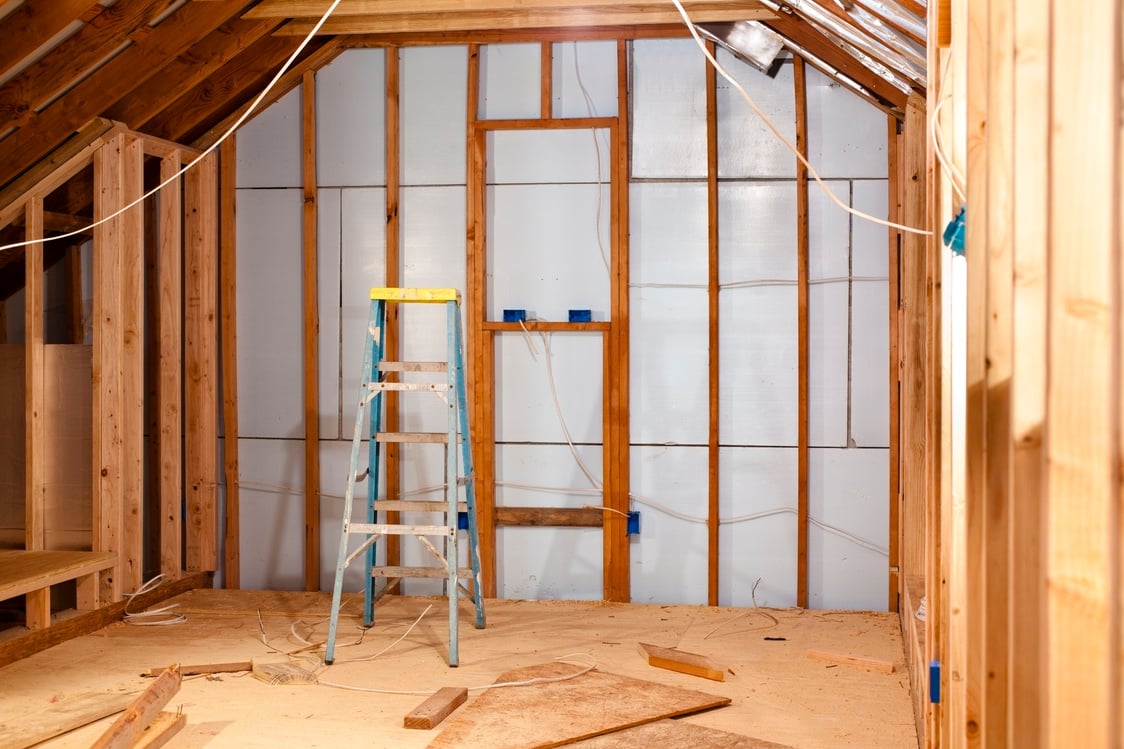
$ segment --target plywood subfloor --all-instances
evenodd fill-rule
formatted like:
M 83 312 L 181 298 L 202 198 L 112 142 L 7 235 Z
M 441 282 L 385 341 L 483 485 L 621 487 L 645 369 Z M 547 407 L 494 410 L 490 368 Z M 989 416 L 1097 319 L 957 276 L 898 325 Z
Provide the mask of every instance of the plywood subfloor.
M 446 666 L 447 616 L 444 599 L 394 598 L 379 604 L 376 624 L 357 645 L 337 648 L 337 663 L 320 673 L 321 680 L 362 687 L 430 693 L 443 686 L 479 686 L 493 683 L 501 673 L 577 653 L 591 655 L 602 671 L 729 697 L 731 705 L 678 720 L 804 749 L 855 748 L 915 749 L 916 736 L 897 616 L 886 614 L 561 602 L 487 601 L 488 629 L 474 630 L 467 606 L 462 617 L 459 669 Z M 130 692 L 144 686 L 140 671 L 174 662 L 197 664 L 277 656 L 262 640 L 262 628 L 271 647 L 288 651 L 325 638 L 330 598 L 327 594 L 195 591 L 178 598 L 188 622 L 170 627 L 134 627 L 119 623 L 0 669 L 0 718 L 40 710 L 92 692 Z M 399 749 L 426 747 L 441 731 L 403 729 L 403 717 L 425 698 L 420 695 L 355 692 L 315 685 L 269 685 L 250 675 L 188 678 L 168 709 L 183 708 L 188 724 L 169 747 L 311 747 L 372 746 Z M 650 667 L 636 650 L 639 641 L 701 654 L 727 669 L 726 681 L 717 682 Z M 895 673 L 886 674 L 806 659 L 808 648 L 863 654 L 895 662 Z M 109 721 L 52 740 L 46 747 L 87 747 Z M 354 602 L 343 610 L 340 643 L 355 642 L 361 634 Z M 391 645 L 430 604 L 433 608 L 402 641 L 374 660 L 362 660 Z M 482 693 L 473 690 L 468 705 Z

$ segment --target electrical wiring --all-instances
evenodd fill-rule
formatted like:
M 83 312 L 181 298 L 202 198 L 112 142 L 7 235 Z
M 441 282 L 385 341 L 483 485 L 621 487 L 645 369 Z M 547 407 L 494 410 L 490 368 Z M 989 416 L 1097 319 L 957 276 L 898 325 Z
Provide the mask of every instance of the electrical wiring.
M 597 130 L 591 130 L 596 158 L 597 182 L 596 212 L 595 225 L 598 247 L 607 272 L 611 272 L 610 266 L 601 231 L 602 217 L 603 184 L 602 171 L 602 156 Z M 595 110 L 592 98 L 582 79 L 578 58 L 578 43 L 575 39 L 573 43 L 573 60 L 575 76 L 586 105 L 588 116 L 592 119 L 595 115 Z
M 18 242 L 0 246 L 0 253 L 16 248 L 88 234 L 90 230 L 102 225 L 112 220 L 140 204 L 176 180 L 199 163 L 222 144 L 226 140 L 254 113 L 261 103 L 288 70 L 334 12 L 342 0 L 332 0 L 331 4 L 266 86 L 252 102 L 248 109 L 212 144 L 186 165 L 158 185 L 118 210 L 84 227 L 59 235 Z
M 959 197 L 961 203 L 966 202 L 966 181 L 964 175 L 954 163 L 947 157 L 939 124 L 940 111 L 949 98 L 943 96 L 944 82 L 947 77 L 952 57 L 948 54 L 942 67 L 940 78 L 937 83 L 936 99 L 937 103 L 934 107 L 929 119 L 929 130 L 935 153 L 939 162 L 948 174 L 950 184 L 953 190 Z
M 803 154 L 788 140 L 758 106 L 741 85 L 720 64 L 707 48 L 697 29 L 679 0 L 672 0 L 692 37 L 714 69 L 736 89 L 754 112 L 768 128 L 796 157 L 831 201 L 845 211 L 855 216 L 874 223 L 906 232 L 930 237 L 934 233 L 929 230 L 909 226 L 881 219 L 844 204 L 825 183 Z
M 146 610 L 141 612 L 129 612 L 128 607 L 134 598 L 158 586 L 164 578 L 163 574 L 158 574 L 143 584 L 134 592 L 126 595 L 127 601 L 123 613 L 123 621 L 127 624 L 135 626 L 163 626 L 180 624 L 188 621 L 185 615 L 171 613 L 180 604 L 172 604 L 155 609 Z

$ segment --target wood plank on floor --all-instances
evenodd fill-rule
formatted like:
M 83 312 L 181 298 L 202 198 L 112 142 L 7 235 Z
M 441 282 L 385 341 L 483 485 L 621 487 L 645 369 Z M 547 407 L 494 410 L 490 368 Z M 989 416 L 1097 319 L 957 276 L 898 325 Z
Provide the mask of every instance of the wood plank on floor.
M 429 745 L 430 749 L 518 749 L 562 746 L 578 740 L 664 718 L 689 714 L 730 704 L 729 698 L 599 671 L 595 669 L 570 680 L 540 683 L 514 689 L 492 689 L 479 697 L 448 722 L 444 731 Z M 523 682 L 530 679 L 563 677 L 579 672 L 583 667 L 573 663 L 552 662 L 501 673 L 495 683 Z
M 694 749 L 794 749 L 790 746 L 672 719 L 665 719 L 575 742 L 567 745 L 576 749 L 648 749 L 659 746 L 690 747 Z

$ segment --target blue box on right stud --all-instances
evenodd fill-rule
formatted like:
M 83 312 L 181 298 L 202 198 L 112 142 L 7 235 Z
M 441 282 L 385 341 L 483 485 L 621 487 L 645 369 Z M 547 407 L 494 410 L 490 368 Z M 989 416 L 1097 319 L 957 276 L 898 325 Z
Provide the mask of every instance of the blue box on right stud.
M 521 322 L 526 320 L 526 309 L 503 309 L 503 321 L 508 323 L 513 322 Z
M 587 309 L 569 309 L 569 322 L 573 323 L 580 322 L 591 322 L 591 310 Z

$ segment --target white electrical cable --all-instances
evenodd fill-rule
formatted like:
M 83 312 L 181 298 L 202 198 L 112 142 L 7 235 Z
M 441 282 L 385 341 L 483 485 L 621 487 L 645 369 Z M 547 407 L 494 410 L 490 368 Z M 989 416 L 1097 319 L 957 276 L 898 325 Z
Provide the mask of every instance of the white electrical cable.
M 88 234 L 90 230 L 112 220 L 141 203 L 167 186 L 194 167 L 232 135 L 250 116 L 293 64 L 304 49 L 340 4 L 341 0 L 334 0 L 319 20 L 278 71 L 270 82 L 253 101 L 250 106 L 224 134 L 193 160 L 155 187 L 130 203 L 115 212 L 96 221 L 85 227 L 55 236 L 39 238 L 0 246 L 0 252 L 21 247 Z
M 794 154 L 824 192 L 834 203 L 845 211 L 855 216 L 880 225 L 906 232 L 927 236 L 932 236 L 932 231 L 883 220 L 844 204 L 824 182 L 818 173 L 805 157 L 780 131 L 758 106 L 741 85 L 724 69 L 707 48 L 697 29 L 679 0 L 672 0 L 692 36 L 706 58 L 719 74 L 723 76 L 741 95 L 753 111 L 779 140 Z
M 593 129 L 591 133 L 593 139 L 596 158 L 597 178 L 597 187 L 595 228 L 599 250 L 607 272 L 612 273 L 601 232 L 603 191 L 602 162 L 601 150 L 597 130 Z M 575 39 L 573 43 L 573 59 L 575 76 L 580 90 L 585 101 L 588 115 L 591 119 L 595 116 L 595 110 L 592 98 L 583 82 L 578 61 L 578 43 Z
M 548 683 L 554 683 L 571 680 L 583 675 L 595 669 L 597 665 L 589 654 L 575 653 L 553 659 L 556 661 L 570 663 L 579 658 L 588 658 L 590 661 L 574 664 L 583 666 L 580 670 L 574 673 L 555 677 L 540 677 L 524 680 L 508 682 L 503 682 L 467 687 L 468 691 L 477 691 L 490 689 L 529 686 Z M 384 694 L 405 695 L 431 695 L 434 690 L 395 690 L 361 687 L 330 682 L 318 679 L 317 684 L 352 691 Z
M 162 573 L 150 579 L 134 592 L 126 595 L 127 601 L 123 613 L 123 621 L 127 624 L 135 626 L 163 626 L 180 624 L 187 621 L 186 615 L 170 613 L 180 604 L 172 604 L 156 609 L 152 609 L 139 612 L 129 612 L 128 606 L 136 596 L 143 594 L 158 586 L 164 578 Z

